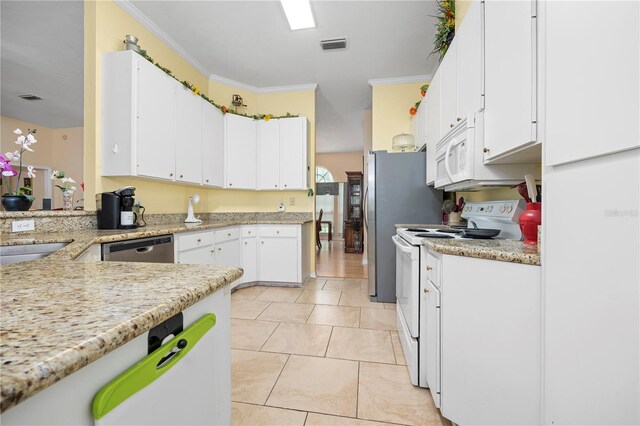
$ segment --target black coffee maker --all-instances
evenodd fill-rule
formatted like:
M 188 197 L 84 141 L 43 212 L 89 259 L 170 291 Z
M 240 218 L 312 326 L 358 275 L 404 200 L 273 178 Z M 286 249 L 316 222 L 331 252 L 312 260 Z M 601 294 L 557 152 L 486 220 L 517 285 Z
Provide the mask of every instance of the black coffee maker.
M 133 229 L 138 227 L 136 214 L 133 212 L 133 208 L 135 200 L 135 187 L 128 186 L 119 189 L 113 192 L 107 192 L 96 194 L 96 208 L 98 229 Z

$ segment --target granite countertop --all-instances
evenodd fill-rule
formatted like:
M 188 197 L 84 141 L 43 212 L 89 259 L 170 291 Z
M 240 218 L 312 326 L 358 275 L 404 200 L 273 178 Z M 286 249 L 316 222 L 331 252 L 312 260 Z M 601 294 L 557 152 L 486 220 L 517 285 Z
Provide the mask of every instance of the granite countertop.
M 36 244 L 44 243 L 65 242 L 70 244 L 46 257 L 47 260 L 64 260 L 75 259 L 91 245 L 104 243 L 178 233 L 200 231 L 235 226 L 258 224 L 303 224 L 309 221 L 284 219 L 280 220 L 206 221 L 194 224 L 179 223 L 156 225 L 150 225 L 130 230 L 101 230 L 95 229 L 70 232 L 51 232 L 22 234 L 18 233 L 6 233 L 0 234 L 0 246 Z
M 82 230 L 73 232 L 45 233 L 25 235 L 2 233 L 0 245 L 18 245 L 54 242 L 68 242 L 67 246 L 42 259 L 15 265 L 0 265 L 0 274 L 3 278 L 0 290 L 0 307 L 2 314 L 0 329 L 0 412 L 3 412 L 149 330 L 153 327 L 241 277 L 243 272 L 241 268 L 198 265 L 108 262 L 82 262 L 74 260 L 92 244 L 248 224 L 301 224 L 307 221 L 285 220 L 227 221 L 204 222 L 200 224 L 187 224 L 181 223 L 149 226 L 133 230 Z
M 437 252 L 445 254 L 478 258 L 492 260 L 526 264 L 533 265 L 540 265 L 540 257 L 537 245 L 531 245 L 525 244 L 521 241 L 489 239 L 434 239 L 424 238 L 422 244 Z M 449 228 L 446 226 L 440 225 L 410 224 L 399 224 L 395 227 L 438 228 Z

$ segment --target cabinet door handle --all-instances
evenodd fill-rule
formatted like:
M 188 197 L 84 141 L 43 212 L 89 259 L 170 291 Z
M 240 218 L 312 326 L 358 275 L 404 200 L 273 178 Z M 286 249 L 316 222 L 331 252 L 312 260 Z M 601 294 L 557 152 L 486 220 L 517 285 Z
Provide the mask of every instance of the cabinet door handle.
M 209 181 L 209 179 L 206 179 L 207 184 Z
M 261 244 L 264 245 L 264 241 L 261 241 Z
M 284 187 L 287 187 L 287 184 L 285 184 Z
M 232 186 L 232 183 L 229 183 L 229 186 Z
M 245 242 L 244 241 L 244 245 L 247 245 L 249 243 Z
M 222 251 L 222 248 L 218 248 L 218 251 Z
M 197 239 L 197 243 L 201 243 L 202 240 L 201 239 Z
M 491 150 L 490 149 L 485 147 L 484 149 L 483 147 L 483 152 L 486 153 L 487 153 Z
M 460 116 L 459 118 L 458 116 L 456 120 L 458 121 L 456 122 L 458 122 L 462 121 L 461 120 Z
M 171 173 L 169 175 L 170 177 L 174 177 L 172 176 L 175 174 Z
M 426 288 L 423 290 L 425 294 L 426 294 L 430 291 Z
M 432 267 L 428 265 L 426 268 L 427 271 L 432 271 Z
M 183 175 L 181 173 L 180 178 L 183 178 Z
M 228 237 L 231 237 L 231 233 L 228 233 Z
M 277 184 L 273 186 L 275 186 L 277 189 L 278 185 Z
M 454 126 L 454 124 L 450 124 L 450 128 L 453 128 Z
M 279 234 L 279 231 L 276 231 L 276 234 Z

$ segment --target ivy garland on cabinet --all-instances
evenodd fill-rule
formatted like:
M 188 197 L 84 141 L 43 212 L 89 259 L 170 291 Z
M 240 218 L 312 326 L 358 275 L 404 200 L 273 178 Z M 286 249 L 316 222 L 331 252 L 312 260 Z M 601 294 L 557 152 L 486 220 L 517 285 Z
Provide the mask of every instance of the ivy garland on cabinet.
M 417 110 L 422 100 L 419 100 L 409 110 L 410 115 L 413 116 L 417 113 Z M 429 86 L 429 84 L 424 84 L 426 85 L 421 86 L 420 92 L 423 99 Z
M 181 80 L 173 74 L 171 70 L 161 65 L 148 55 L 147 51 L 143 49 L 140 49 L 139 54 L 151 63 L 171 77 L 183 84 L 188 89 L 208 102 L 212 105 L 220 110 L 225 114 L 229 113 L 254 119 L 255 120 L 262 120 L 269 121 L 270 119 L 291 118 L 299 117 L 299 114 L 291 114 L 287 111 L 286 115 L 279 116 L 275 116 L 271 114 L 258 114 L 250 115 L 230 110 L 226 106 L 218 104 L 200 91 L 199 87 L 186 80 Z

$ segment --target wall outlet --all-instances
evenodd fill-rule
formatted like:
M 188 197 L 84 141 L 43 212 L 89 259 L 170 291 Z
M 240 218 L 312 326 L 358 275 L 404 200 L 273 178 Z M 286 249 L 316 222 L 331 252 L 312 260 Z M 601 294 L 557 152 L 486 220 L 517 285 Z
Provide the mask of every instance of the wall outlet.
M 291 206 L 295 206 L 295 197 L 290 197 L 289 200 L 289 205 Z
M 12 221 L 12 232 L 18 232 L 31 231 L 35 230 L 35 223 L 33 219 L 30 220 Z
M 282 202 L 281 202 L 278 207 L 278 211 L 280 212 L 284 212 L 286 209 L 285 204 Z

